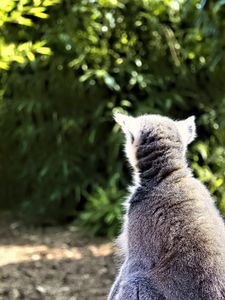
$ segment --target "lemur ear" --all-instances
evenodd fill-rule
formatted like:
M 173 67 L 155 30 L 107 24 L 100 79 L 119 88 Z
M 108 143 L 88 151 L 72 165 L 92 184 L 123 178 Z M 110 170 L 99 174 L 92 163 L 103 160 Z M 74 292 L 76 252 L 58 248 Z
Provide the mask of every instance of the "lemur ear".
M 114 116 L 114 120 L 120 125 L 122 130 L 123 130 L 124 133 L 131 133 L 133 132 L 134 122 L 135 122 L 135 118 L 121 113 L 115 113 Z
M 196 131 L 195 116 L 190 116 L 192 117 L 187 118 L 185 121 L 187 128 L 189 136 L 188 137 L 188 141 L 187 141 L 189 145 L 195 138 L 196 136 Z
M 195 120 L 195 116 L 191 116 L 184 120 L 180 121 L 177 122 L 178 128 L 178 129 L 183 140 L 187 145 L 189 144 L 195 139 L 196 135 L 196 129 Z

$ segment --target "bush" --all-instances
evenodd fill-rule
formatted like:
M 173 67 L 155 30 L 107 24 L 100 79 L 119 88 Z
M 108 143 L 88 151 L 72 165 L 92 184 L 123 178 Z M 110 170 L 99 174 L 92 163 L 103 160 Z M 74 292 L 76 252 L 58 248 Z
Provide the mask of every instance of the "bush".
M 146 1 L 142 0 L 116 1 L 109 0 L 93 1 L 46 0 L 40 1 L 4 0 L 0 7 L 1 23 L 0 59 L 1 76 L 0 140 L 1 208 L 15 208 L 33 222 L 47 223 L 68 221 L 75 218 L 94 229 L 95 233 L 114 234 L 117 230 L 121 212 L 121 203 L 129 177 L 129 172 L 124 163 L 122 151 L 122 138 L 117 127 L 112 120 L 112 112 L 125 110 L 131 113 L 158 113 L 181 119 L 193 114 L 197 117 L 199 139 L 191 149 L 190 160 L 198 177 L 208 185 L 215 196 L 222 213 L 225 213 L 224 163 L 225 115 L 225 87 L 223 83 L 225 68 L 223 51 L 225 42 L 224 38 L 225 28 L 223 17 L 225 7 L 222 1 L 203 1 L 201 7 L 198 1 Z

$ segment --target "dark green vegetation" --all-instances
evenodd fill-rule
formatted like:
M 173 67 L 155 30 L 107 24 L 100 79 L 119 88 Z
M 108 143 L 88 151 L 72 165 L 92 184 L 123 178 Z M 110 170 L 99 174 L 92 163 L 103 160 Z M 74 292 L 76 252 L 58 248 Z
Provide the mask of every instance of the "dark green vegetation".
M 214 1 L 130 0 L 32 0 L 2 0 L 0 6 L 0 158 L 0 204 L 2 209 L 13 209 L 23 215 L 29 221 L 43 223 L 61 222 L 75 219 L 90 227 L 93 231 L 102 234 L 113 234 L 117 230 L 121 212 L 121 203 L 129 177 L 129 171 L 124 162 L 122 151 L 122 136 L 111 118 L 114 110 L 127 111 L 134 114 L 145 113 L 159 113 L 180 119 L 193 114 L 197 117 L 198 139 L 191 148 L 190 161 L 198 177 L 207 184 L 214 196 L 221 210 L 225 215 L 225 150 L 224 145 L 225 133 L 225 1 Z

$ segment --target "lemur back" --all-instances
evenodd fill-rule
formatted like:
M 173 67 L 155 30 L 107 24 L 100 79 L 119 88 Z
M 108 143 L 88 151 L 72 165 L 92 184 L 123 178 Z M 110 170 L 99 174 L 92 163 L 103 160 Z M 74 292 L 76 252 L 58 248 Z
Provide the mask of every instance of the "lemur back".
M 125 152 L 134 172 L 134 180 L 130 195 L 126 201 L 126 210 L 122 232 L 118 239 L 124 258 L 117 277 L 109 295 L 108 300 L 126 300 L 130 299 L 153 300 L 220 300 L 225 299 L 225 228 L 224 223 L 207 189 L 192 175 L 192 171 L 188 168 L 185 156 L 187 145 L 195 139 L 195 125 L 193 116 L 183 121 L 174 121 L 168 118 L 156 115 L 145 115 L 136 118 L 120 114 L 116 114 L 115 118 L 125 134 L 126 141 L 125 146 Z

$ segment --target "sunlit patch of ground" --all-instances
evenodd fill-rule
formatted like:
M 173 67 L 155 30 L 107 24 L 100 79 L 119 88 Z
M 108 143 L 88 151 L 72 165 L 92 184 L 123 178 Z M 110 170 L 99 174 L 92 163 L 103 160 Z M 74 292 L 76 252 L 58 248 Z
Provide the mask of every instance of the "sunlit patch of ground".
M 90 245 L 83 247 L 78 248 L 78 247 L 68 247 L 62 244 L 62 247 L 52 248 L 45 245 L 31 245 L 27 244 L 23 245 L 8 245 L 0 246 L 0 267 L 12 263 L 17 263 L 27 261 L 36 261 L 46 259 L 46 260 L 63 259 L 68 258 L 77 260 L 84 258 L 84 255 L 88 255 L 97 257 L 102 256 L 106 256 L 112 254 L 112 247 L 111 243 L 106 243 L 99 245 Z

